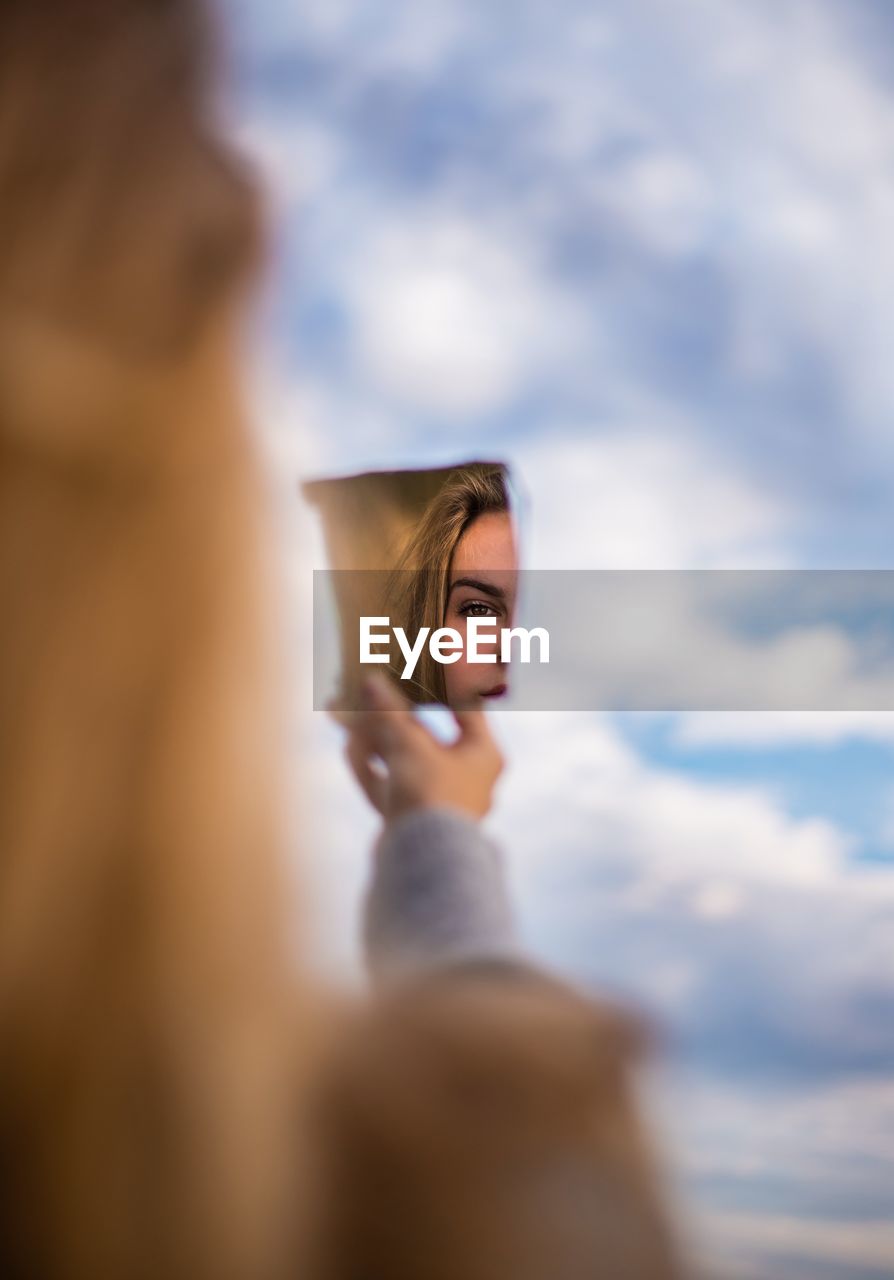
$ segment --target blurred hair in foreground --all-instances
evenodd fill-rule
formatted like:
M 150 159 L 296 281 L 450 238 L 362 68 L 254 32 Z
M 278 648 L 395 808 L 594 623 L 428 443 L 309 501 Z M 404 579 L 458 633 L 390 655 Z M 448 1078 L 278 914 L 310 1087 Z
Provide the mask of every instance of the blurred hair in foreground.
M 4 1167 L 0 1248 L 2 1273 L 102 1277 L 264 1276 L 273 1264 L 281 1240 L 287 1053 L 298 993 L 289 987 L 275 783 L 277 745 L 256 481 L 235 379 L 240 314 L 260 239 L 254 192 L 217 141 L 208 114 L 209 42 L 199 5 L 183 0 L 8 0 L 0 6 L 0 755 L 0 1134 Z
M 494 961 L 423 976 L 388 996 L 352 1026 L 329 1063 L 314 1115 L 323 1148 L 318 1171 L 326 1206 L 314 1280 L 354 1280 L 361 1276 L 406 1280 L 681 1280 L 648 1138 L 639 1119 L 631 1072 L 645 1040 L 640 1025 L 619 1010 L 593 1003 L 560 982 L 515 962 Z
M 221 146 L 209 115 L 213 73 L 202 12 L 191 0 L 5 0 L 0 9 L 0 851 L 0 1273 L 44 1280 L 255 1280 L 298 1274 L 345 1280 L 471 1280 L 534 1276 L 533 1269 L 498 1268 L 527 1242 L 551 1279 L 585 1273 L 552 1265 L 576 1209 L 573 1265 L 604 1257 L 613 1280 L 666 1276 L 664 1239 L 612 1021 L 548 984 L 433 981 L 369 1002 L 323 1046 L 315 1000 L 295 970 L 280 826 L 278 713 L 257 471 L 239 403 L 240 321 L 261 245 L 254 189 Z M 300 1265 L 305 1240 L 315 1251 L 315 1271 Z M 298 1103 L 316 1108 L 310 1128 Z

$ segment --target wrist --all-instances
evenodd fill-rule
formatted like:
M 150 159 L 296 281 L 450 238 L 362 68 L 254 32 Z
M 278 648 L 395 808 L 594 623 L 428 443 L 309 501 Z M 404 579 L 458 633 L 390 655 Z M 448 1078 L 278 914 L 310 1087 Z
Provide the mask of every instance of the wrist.
M 384 817 L 384 828 L 389 829 L 415 818 L 420 819 L 430 815 L 442 815 L 447 818 L 477 824 L 482 820 L 484 814 L 452 798 L 429 797 L 431 798 L 410 800 L 392 807 Z

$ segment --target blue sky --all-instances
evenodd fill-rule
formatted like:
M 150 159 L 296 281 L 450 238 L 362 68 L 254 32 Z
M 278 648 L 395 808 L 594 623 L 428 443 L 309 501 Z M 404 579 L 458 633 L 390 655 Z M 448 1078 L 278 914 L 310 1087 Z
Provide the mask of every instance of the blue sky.
M 527 492 L 526 563 L 535 568 L 891 567 L 894 387 L 894 18 L 884 0 L 477 0 L 227 0 L 237 94 L 228 108 L 234 134 L 258 165 L 269 190 L 272 258 L 255 341 L 254 396 L 281 520 L 287 632 L 296 651 L 307 638 L 308 573 L 320 547 L 294 496 L 298 476 L 486 455 L 510 461 Z M 529 944 L 546 961 L 590 984 L 634 998 L 667 1028 L 667 1049 L 653 1092 L 693 1244 L 712 1277 L 850 1280 L 894 1274 L 894 715 L 823 714 L 632 717 L 543 714 L 495 718 L 512 762 L 492 824 L 504 842 Z M 329 973 L 356 972 L 356 911 L 373 824 L 343 772 L 334 729 L 304 716 L 306 680 L 296 677 L 295 777 L 311 775 L 317 820 L 310 865 L 318 897 L 316 952 Z

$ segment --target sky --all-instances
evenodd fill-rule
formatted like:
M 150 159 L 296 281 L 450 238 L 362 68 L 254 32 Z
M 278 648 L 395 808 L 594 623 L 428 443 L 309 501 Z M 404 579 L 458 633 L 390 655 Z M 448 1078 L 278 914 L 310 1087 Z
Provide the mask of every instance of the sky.
M 271 251 L 253 339 L 252 396 L 277 514 L 286 648 L 307 655 L 311 567 L 323 567 L 319 536 L 296 494 L 299 478 L 481 457 L 507 460 L 522 489 L 525 566 L 541 569 L 889 568 L 894 470 L 894 234 L 894 12 L 881 0 L 313 0 L 226 0 L 233 93 L 225 105 L 228 127 L 264 179 Z M 660 716 L 506 711 L 493 719 L 510 761 L 490 827 L 503 846 L 527 944 L 537 958 L 589 987 L 631 1001 L 662 1027 L 665 1045 L 648 1090 L 690 1247 L 716 1280 L 869 1280 L 894 1271 L 894 713 L 688 713 Z M 344 770 L 336 728 L 310 711 L 310 675 L 298 665 L 293 679 L 295 807 L 317 816 L 306 869 L 315 889 L 314 954 L 326 974 L 348 979 L 358 971 L 356 921 L 375 824 Z

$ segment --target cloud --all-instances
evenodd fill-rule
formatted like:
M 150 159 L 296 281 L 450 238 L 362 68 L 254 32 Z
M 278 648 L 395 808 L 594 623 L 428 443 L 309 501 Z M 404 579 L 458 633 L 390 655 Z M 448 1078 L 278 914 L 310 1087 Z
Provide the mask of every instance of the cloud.
M 837 710 L 890 708 L 892 699 L 891 644 L 875 617 L 847 615 L 847 598 L 838 596 L 832 583 L 817 617 L 814 573 L 757 574 L 645 571 L 571 572 L 559 571 L 526 573 L 520 584 L 524 620 L 550 629 L 550 663 L 517 666 L 513 683 L 517 706 L 524 709 L 585 710 L 639 709 L 648 711 L 753 710 Z
M 868 73 L 868 62 L 836 5 L 817 2 L 791 5 L 783 12 L 770 4 L 706 4 L 687 4 L 668 46 L 668 60 L 696 68 L 675 123 L 678 143 L 709 172 L 716 196 L 703 243 L 722 267 L 729 284 L 733 322 L 732 363 L 746 380 L 785 375 L 810 345 L 847 406 L 846 429 L 877 431 L 890 412 L 894 387 L 886 357 L 892 310 L 890 292 L 883 286 L 893 261 L 889 228 L 894 195 L 890 158 L 894 135 L 894 108 L 888 88 Z M 722 225 L 722 240 L 713 232 Z
M 344 272 L 344 291 L 358 359 L 374 392 L 395 399 L 401 406 L 448 418 L 490 414 L 509 407 L 526 388 L 532 370 L 544 370 L 571 329 L 567 304 L 527 260 L 522 246 L 507 244 L 495 231 L 463 217 L 407 211 L 404 216 L 359 233 L 354 252 Z
M 592 424 L 561 423 L 553 435 L 520 443 L 513 452 L 522 484 L 531 494 L 528 567 L 574 569 L 663 569 L 784 567 L 784 537 L 794 518 L 793 509 L 752 482 L 707 443 L 689 438 L 682 423 L 651 405 L 639 409 L 641 416 Z
M 756 751 L 782 746 L 830 746 L 851 740 L 877 741 L 885 743 L 894 741 L 894 711 L 818 711 L 742 711 L 736 712 L 706 711 L 686 713 L 675 719 L 671 732 L 673 741 L 679 746 L 700 748 L 733 746 Z
M 894 984 L 890 983 L 894 913 L 894 875 L 850 868 L 851 837 L 828 821 L 791 818 L 771 790 L 701 781 L 664 769 L 649 767 L 596 716 L 512 713 L 506 728 L 521 763 L 507 779 L 499 823 L 531 941 L 543 958 L 588 981 L 622 990 L 661 1012 L 685 1053 L 727 1079 L 811 1081 L 894 1069 Z
M 286 113 L 255 113 L 241 120 L 233 132 L 233 142 L 240 153 L 249 157 L 256 168 L 274 228 L 281 235 L 290 218 L 300 218 L 302 210 L 323 199 L 338 179 L 344 156 L 343 140 L 332 126 L 311 119 L 295 120 Z
M 588 194 L 600 216 L 611 220 L 616 234 L 635 240 L 644 252 L 672 260 L 689 255 L 701 249 L 709 232 L 716 201 L 706 172 L 683 151 L 659 144 L 635 151 L 592 179 Z
M 227 8 L 244 29 L 249 6 L 257 41 L 270 53 L 314 51 L 318 56 L 333 54 L 354 59 L 369 70 L 389 74 L 433 74 L 462 39 L 472 23 L 475 8 L 461 3 L 447 6 L 436 0 L 390 0 L 387 13 L 356 0 L 304 0 L 300 7 L 282 5 L 278 0 L 225 0 Z
M 682 773 L 650 767 L 603 717 L 581 713 L 506 712 L 498 723 L 510 735 L 515 765 L 507 778 L 501 810 L 506 838 L 522 873 L 562 877 L 592 870 L 598 882 L 603 865 L 618 873 L 635 906 L 668 892 L 690 891 L 696 895 L 719 880 L 777 888 L 832 889 L 837 886 L 850 845 L 846 834 L 821 819 L 792 820 L 771 793 L 755 785 L 707 784 Z
M 694 1072 L 663 1080 L 662 1093 L 652 1095 L 656 1124 L 660 1127 L 684 1205 L 689 1207 L 687 1238 L 704 1274 L 759 1280 L 768 1275 L 804 1278 L 820 1276 L 845 1280 L 889 1274 L 890 1266 L 890 1230 L 894 1165 L 890 1136 L 894 1129 L 894 1088 L 889 1080 L 838 1082 L 797 1090 L 744 1090 Z
M 730 1210 L 713 1214 L 706 1219 L 703 1230 L 711 1244 L 706 1243 L 705 1254 L 721 1269 L 710 1274 L 735 1278 L 744 1275 L 738 1267 L 746 1266 L 745 1276 L 767 1275 L 770 1271 L 755 1272 L 751 1268 L 757 1258 L 775 1274 L 781 1274 L 777 1268 L 799 1267 L 795 1274 L 827 1276 L 831 1273 L 852 1280 L 870 1280 L 889 1276 L 894 1265 L 894 1229 L 888 1219 L 854 1221 L 829 1219 L 819 1222 L 791 1215 Z M 814 1265 L 814 1271 L 801 1270 L 805 1263 Z

